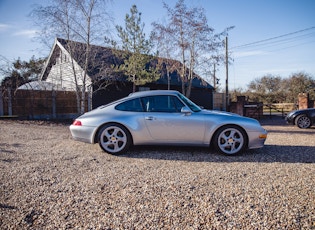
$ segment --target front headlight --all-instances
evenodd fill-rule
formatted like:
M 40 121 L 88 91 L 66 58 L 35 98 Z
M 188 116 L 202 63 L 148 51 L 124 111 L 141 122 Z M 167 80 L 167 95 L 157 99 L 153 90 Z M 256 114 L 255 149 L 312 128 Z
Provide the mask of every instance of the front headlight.
M 293 112 L 288 113 L 287 117 L 291 117 L 296 111 L 291 111 Z

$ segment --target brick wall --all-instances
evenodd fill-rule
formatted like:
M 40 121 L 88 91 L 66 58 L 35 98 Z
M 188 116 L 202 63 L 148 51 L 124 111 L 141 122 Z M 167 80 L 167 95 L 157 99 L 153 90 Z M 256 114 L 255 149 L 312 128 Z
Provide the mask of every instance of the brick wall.
M 308 93 L 300 93 L 298 96 L 298 108 L 300 109 L 315 108 L 315 105 L 314 100 L 310 100 L 309 95 Z

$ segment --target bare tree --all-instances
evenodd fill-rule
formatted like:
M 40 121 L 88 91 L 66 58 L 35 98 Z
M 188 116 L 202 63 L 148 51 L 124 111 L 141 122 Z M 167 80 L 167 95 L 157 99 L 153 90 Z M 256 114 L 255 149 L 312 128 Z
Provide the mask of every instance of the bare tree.
M 205 59 L 211 57 L 219 48 L 223 46 L 222 38 L 232 26 L 221 33 L 217 34 L 214 33 L 214 29 L 209 26 L 203 8 L 189 8 L 185 5 L 184 0 L 178 0 L 173 10 L 164 2 L 164 7 L 167 11 L 168 19 L 168 23 L 164 25 L 157 23 L 153 23 L 155 31 L 156 38 L 160 39 L 160 43 L 166 43 L 173 51 L 171 57 L 172 59 L 179 60 L 182 64 L 178 70 L 182 80 L 182 93 L 189 97 L 191 92 L 192 82 L 196 68 L 196 66 L 203 64 Z
M 314 89 L 315 85 L 315 80 L 311 76 L 307 74 L 302 72 L 292 74 L 289 78 L 282 78 L 279 76 L 274 76 L 270 74 L 264 76 L 260 78 L 256 78 L 249 83 L 248 88 L 246 94 L 251 100 L 264 102 L 265 103 L 281 103 L 285 102 L 292 103 L 297 101 L 298 95 L 300 93 L 308 93 L 311 98 L 315 98 L 315 93 Z
M 10 61 L 5 57 L 1 55 L 0 56 L 0 81 L 3 81 L 4 78 L 10 75 L 12 67 L 10 66 L 12 65 Z
M 93 55 L 91 52 L 91 42 L 96 43 L 103 40 L 104 34 L 108 31 L 110 18 L 106 10 L 106 6 L 107 0 L 54 0 L 50 6 L 36 6 L 30 15 L 34 17 L 36 23 L 42 28 L 40 35 L 41 41 L 47 45 L 47 41 L 51 41 L 52 37 L 64 37 L 67 41 L 67 49 L 70 54 L 70 61 L 72 68 L 75 85 L 75 89 L 77 97 L 78 113 L 85 113 L 85 97 L 88 85 L 87 73 L 89 72 L 89 68 L 93 67 L 92 59 Z M 83 72 L 78 72 L 74 62 L 82 63 Z M 77 47 L 77 43 L 71 41 L 77 41 L 86 45 Z
M 281 82 L 282 80 L 280 76 L 278 76 L 266 75 L 261 78 L 257 78 L 250 82 L 249 86 L 248 84 L 248 89 L 252 92 L 252 96 L 258 101 L 263 101 L 267 103 L 271 103 L 282 102 L 278 100 L 283 98 L 280 99 L 279 94 L 281 91 Z
M 166 26 L 155 23 L 153 24 L 155 28 L 156 33 L 164 35 L 159 37 L 162 39 L 161 43 L 166 42 L 171 42 L 166 44 L 170 46 L 176 47 L 171 58 L 173 58 L 176 60 L 180 60 L 183 65 L 179 66 L 178 70 L 180 74 L 182 81 L 182 93 L 185 94 L 185 83 L 187 82 L 186 67 L 186 59 L 185 57 L 189 42 L 188 33 L 187 27 L 188 25 L 189 12 L 187 12 L 187 8 L 183 0 L 179 0 L 176 5 L 174 10 L 169 7 L 165 2 L 163 3 L 169 18 L 169 22 Z M 164 37 L 168 39 L 168 41 L 163 41 Z
M 283 79 L 283 83 L 282 84 L 285 91 L 287 95 L 287 101 L 292 102 L 297 101 L 298 95 L 300 93 L 305 93 L 309 94 L 310 98 L 315 99 L 315 78 L 308 74 L 303 72 L 296 72 L 298 73 L 293 73 L 289 78 L 285 79 Z
M 158 56 L 156 69 L 161 71 L 163 75 L 163 70 L 164 70 L 167 77 L 167 87 L 169 91 L 170 89 L 170 81 L 171 81 L 170 77 L 170 73 L 180 69 L 181 67 L 182 66 L 178 62 L 173 60 L 174 56 L 173 57 L 172 53 L 175 52 L 175 47 L 171 45 L 173 41 L 172 42 L 173 39 L 170 33 L 168 33 L 165 26 L 154 22 L 152 24 L 155 29 L 151 33 L 151 39 L 155 44 L 157 48 L 156 56 Z M 159 58 L 162 57 L 164 58 Z

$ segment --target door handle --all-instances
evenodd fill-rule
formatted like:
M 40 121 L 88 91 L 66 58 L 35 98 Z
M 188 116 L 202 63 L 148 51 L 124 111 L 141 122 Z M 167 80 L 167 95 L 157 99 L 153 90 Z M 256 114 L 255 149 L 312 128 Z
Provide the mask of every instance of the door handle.
M 154 117 L 150 116 L 146 117 L 145 116 L 145 120 L 154 120 Z

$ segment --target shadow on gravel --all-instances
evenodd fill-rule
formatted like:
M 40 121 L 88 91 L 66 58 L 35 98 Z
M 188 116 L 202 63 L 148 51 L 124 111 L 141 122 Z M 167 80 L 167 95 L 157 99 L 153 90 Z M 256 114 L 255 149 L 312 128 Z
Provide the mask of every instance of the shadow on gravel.
M 257 121 L 259 121 L 261 125 L 267 125 L 280 126 L 287 125 L 286 121 L 285 121 L 284 117 L 275 115 L 271 115 L 273 116 L 265 116 L 262 118 Z
M 18 143 L 11 144 L 1 143 L 0 144 L 0 153 L 12 154 L 17 153 L 13 150 L 8 150 L 8 148 L 12 146 L 12 147 L 19 148 L 23 147 L 23 145 Z
M 15 210 L 18 208 L 14 206 L 12 206 L 5 204 L 0 203 L 0 209 L 4 209 Z
M 315 128 L 303 129 L 302 129 L 296 128 L 298 129 L 290 130 L 281 130 L 273 129 L 275 130 L 267 129 L 266 129 L 268 133 L 275 133 L 292 134 L 296 134 L 311 135 L 315 135 Z
M 300 129 L 296 126 L 291 124 L 287 124 L 284 117 L 277 115 L 274 115 L 270 116 L 265 116 L 262 118 L 258 120 L 262 126 L 282 126 L 290 128 L 295 128 L 297 130 L 311 130 L 315 131 L 315 126 L 313 126 L 308 129 Z
M 172 161 L 205 162 L 225 162 L 223 163 L 232 162 L 247 162 L 270 163 L 278 162 L 289 163 L 315 163 L 315 147 L 297 146 L 288 146 L 267 145 L 260 149 L 250 150 L 238 155 L 229 156 L 221 154 L 207 148 L 195 147 L 173 147 L 163 146 L 138 146 L 134 147 L 125 154 L 119 156 L 122 157 L 146 159 L 167 160 Z

